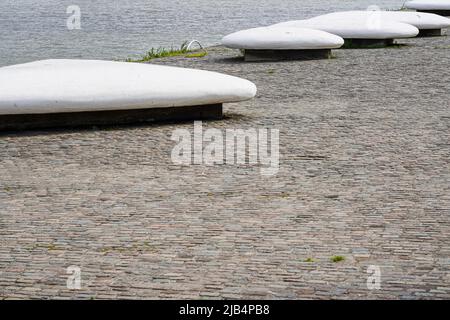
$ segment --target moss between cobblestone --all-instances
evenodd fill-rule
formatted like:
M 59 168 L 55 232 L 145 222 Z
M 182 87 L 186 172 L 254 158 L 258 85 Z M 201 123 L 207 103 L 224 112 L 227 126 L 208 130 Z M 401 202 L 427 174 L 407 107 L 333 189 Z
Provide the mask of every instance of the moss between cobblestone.
M 34 244 L 30 249 L 30 250 L 41 249 L 47 249 L 49 251 L 63 250 L 63 248 L 58 246 L 54 244 Z
M 131 246 L 113 246 L 103 247 L 98 250 L 102 253 L 109 253 L 116 252 L 120 253 L 129 252 L 139 252 L 137 253 L 146 252 L 157 252 L 158 250 L 152 246 L 151 246 L 149 242 L 145 242 L 142 244 L 135 244 Z
M 336 263 L 340 262 L 345 261 L 345 257 L 341 256 L 333 256 L 331 259 L 332 262 Z

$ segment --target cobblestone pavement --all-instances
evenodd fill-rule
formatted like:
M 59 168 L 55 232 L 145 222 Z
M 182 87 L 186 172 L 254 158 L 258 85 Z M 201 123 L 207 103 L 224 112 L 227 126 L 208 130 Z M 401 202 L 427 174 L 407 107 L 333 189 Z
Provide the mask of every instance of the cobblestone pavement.
M 87 130 L 32 132 L 0 136 L 0 298 L 194 298 L 317 299 L 382 298 L 397 299 L 450 298 L 450 37 L 404 40 L 409 45 L 401 48 L 336 51 L 336 59 L 309 62 L 245 63 L 236 58 L 239 52 L 216 47 L 203 59 L 174 58 L 155 62 L 219 71 L 253 80 L 260 89 L 257 98 L 249 102 L 226 105 L 226 120 L 203 123 L 205 128 L 280 128 L 280 173 L 271 177 L 262 176 L 257 165 L 177 166 L 171 162 L 170 154 L 175 143 L 169 139 L 175 128 L 193 129 L 193 123 L 171 124 Z M 66 268 L 73 265 L 81 268 L 81 291 L 66 288 Z M 381 270 L 381 290 L 368 290 L 367 270 L 372 264 Z M 329 258 L 339 255 L 346 260 L 334 263 Z

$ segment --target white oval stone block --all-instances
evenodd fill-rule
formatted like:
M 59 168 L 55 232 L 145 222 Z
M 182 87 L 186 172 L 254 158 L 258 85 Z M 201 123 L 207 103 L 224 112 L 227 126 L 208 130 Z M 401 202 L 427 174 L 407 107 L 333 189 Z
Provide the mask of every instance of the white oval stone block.
M 341 47 L 345 42 L 341 37 L 322 31 L 302 28 L 280 27 L 261 27 L 241 31 L 225 36 L 222 40 L 223 45 L 230 48 L 254 50 L 295 50 L 332 49 Z
M 414 0 L 406 3 L 405 6 L 406 7 L 410 9 L 421 10 L 450 10 L 450 0 Z
M 435 14 L 407 11 L 346 11 L 344 12 L 336 12 L 323 15 L 310 19 L 310 21 L 329 21 L 363 19 L 376 25 L 378 19 L 385 21 L 397 22 L 409 24 L 421 29 L 440 29 L 450 27 L 450 19 Z
M 244 101 L 253 98 L 256 93 L 256 86 L 252 83 L 243 79 L 213 72 L 173 67 L 134 63 L 91 60 L 46 60 L 0 68 L 0 115 L 100 111 L 192 106 Z
M 339 36 L 345 39 L 385 39 L 408 38 L 417 36 L 419 33 L 419 29 L 411 25 L 377 17 L 367 18 L 363 16 L 357 17 L 353 15 L 339 15 L 338 17 L 328 18 L 321 16 L 306 20 L 289 21 L 273 25 L 273 27 L 287 27 L 310 28 L 325 31 Z

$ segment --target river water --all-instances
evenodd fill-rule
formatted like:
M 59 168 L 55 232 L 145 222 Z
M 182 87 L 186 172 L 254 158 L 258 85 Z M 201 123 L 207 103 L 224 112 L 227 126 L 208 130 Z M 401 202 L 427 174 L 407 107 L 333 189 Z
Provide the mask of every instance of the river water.
M 363 9 L 375 4 L 384 9 L 399 9 L 405 0 L 277 0 L 184 0 L 38 0 L 0 0 L 0 66 L 50 58 L 80 58 L 123 59 L 144 53 L 152 47 L 178 47 L 183 41 L 196 39 L 205 45 L 218 44 L 223 35 L 245 28 L 267 25 L 283 21 L 306 18 L 333 11 Z

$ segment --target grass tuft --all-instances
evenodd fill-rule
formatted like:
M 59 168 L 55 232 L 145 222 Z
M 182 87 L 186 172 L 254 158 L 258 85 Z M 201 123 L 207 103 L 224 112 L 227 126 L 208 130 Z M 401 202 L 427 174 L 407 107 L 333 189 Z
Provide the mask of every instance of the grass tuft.
M 330 260 L 335 263 L 341 262 L 345 260 L 345 257 L 341 256 L 332 256 Z
M 201 52 L 198 52 L 190 54 L 185 55 L 186 58 L 201 58 L 206 56 L 209 54 L 205 51 Z
M 172 57 L 180 56 L 184 56 L 187 58 L 200 58 L 205 56 L 208 54 L 206 51 L 189 53 L 192 52 L 188 48 L 188 43 L 184 42 L 179 48 L 174 48 L 172 47 L 168 49 L 163 47 L 156 48 L 152 48 L 144 55 L 137 59 L 129 58 L 124 61 L 129 62 L 139 62 L 137 63 L 147 62 L 154 59 Z

